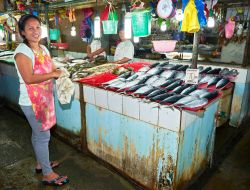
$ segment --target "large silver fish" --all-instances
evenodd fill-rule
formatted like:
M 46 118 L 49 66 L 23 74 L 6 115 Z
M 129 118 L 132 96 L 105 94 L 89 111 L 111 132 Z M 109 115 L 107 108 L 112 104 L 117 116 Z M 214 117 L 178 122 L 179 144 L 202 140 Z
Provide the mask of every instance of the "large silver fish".
M 104 83 L 101 84 L 103 85 L 109 85 L 116 82 L 125 81 L 125 79 L 123 78 L 115 78 L 115 79 L 108 81 Z
M 144 86 L 136 90 L 132 95 L 147 95 L 156 89 L 152 86 L 148 85 L 147 85 L 145 86 Z
M 155 96 L 165 93 L 167 92 L 163 89 L 157 89 L 155 90 L 149 94 L 148 94 L 146 98 L 150 98 L 149 99 L 154 97 Z
M 165 94 L 160 94 L 155 96 L 149 99 L 152 101 L 161 101 L 171 96 L 176 95 L 173 93 L 163 93 Z
M 133 92 L 142 87 L 146 85 L 147 84 L 138 84 L 136 85 L 131 87 L 124 92 Z
M 213 69 L 207 72 L 207 74 L 219 74 L 221 70 L 221 68 L 216 68 L 214 69 Z
M 178 86 L 172 90 L 174 91 L 173 92 L 178 94 L 182 92 L 182 91 L 190 86 L 190 84 L 183 84 L 185 85 Z
M 199 84 L 207 83 L 209 81 L 214 77 L 210 75 L 206 75 L 206 76 L 202 78 L 199 80 Z
M 188 95 L 189 94 L 197 89 L 197 85 L 193 85 L 185 89 L 181 92 L 181 94 L 186 95 Z
M 159 79 L 159 76 L 158 75 L 154 75 L 150 77 L 145 83 L 148 85 L 150 85 L 154 82 Z
M 159 75 L 162 77 L 163 77 L 167 79 L 173 78 L 176 72 L 177 71 L 167 70 L 163 72 Z
M 186 71 L 189 66 L 190 65 L 184 65 L 180 67 L 176 70 L 179 71 Z
M 186 96 L 182 98 L 175 103 L 173 104 L 176 105 L 181 105 L 189 103 L 199 98 L 192 96 Z
M 129 88 L 138 84 L 140 84 L 141 80 L 136 80 L 138 79 L 131 81 L 130 82 L 126 82 L 124 86 L 119 85 L 121 86 L 121 88 L 120 86 L 119 91 Z
M 194 91 L 189 94 L 189 95 L 198 97 L 203 94 L 207 93 L 207 90 L 203 89 L 198 89 Z
M 174 78 L 177 79 L 184 80 L 186 75 L 184 72 L 178 72 L 176 73 Z
M 207 92 L 199 96 L 200 98 L 204 98 L 208 100 L 210 100 L 218 96 L 218 93 L 215 89 L 215 91 L 209 92 Z
M 149 74 L 156 75 L 161 73 L 163 71 L 162 67 L 153 67 L 155 68 L 152 68 L 146 72 Z
M 146 72 L 151 69 L 149 66 L 146 66 L 141 68 L 137 71 L 140 72 Z
M 216 88 L 221 88 L 225 86 L 229 83 L 230 83 L 230 80 L 225 78 L 223 78 L 216 83 Z
M 208 82 L 207 87 L 214 85 L 220 80 L 221 80 L 221 77 L 215 77 L 211 78 Z
M 178 80 L 174 82 L 165 88 L 166 90 L 170 91 L 177 87 L 177 86 L 181 85 L 182 81 L 180 80 Z
M 200 74 L 205 74 L 209 71 L 213 69 L 210 67 L 208 67 L 206 68 L 201 71 L 200 70 Z
M 159 77 L 157 80 L 150 84 L 155 87 L 159 87 L 166 83 L 167 79 L 163 77 Z
M 167 98 L 160 102 L 160 104 L 164 104 L 168 103 L 169 104 L 173 104 L 179 100 L 184 97 L 184 95 L 176 94 L 178 95 L 174 95 Z
M 193 109 L 198 108 L 204 106 L 208 103 L 208 100 L 203 98 L 198 98 L 200 99 L 196 99 L 186 104 L 181 105 L 180 107 L 187 108 L 192 108 Z

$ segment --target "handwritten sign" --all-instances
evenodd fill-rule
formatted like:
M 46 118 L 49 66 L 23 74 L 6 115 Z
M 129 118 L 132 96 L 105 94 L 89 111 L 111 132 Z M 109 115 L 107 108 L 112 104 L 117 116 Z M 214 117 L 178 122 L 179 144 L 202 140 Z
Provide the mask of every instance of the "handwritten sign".
M 185 83 L 188 84 L 198 84 L 199 70 L 197 69 L 187 69 L 186 72 Z

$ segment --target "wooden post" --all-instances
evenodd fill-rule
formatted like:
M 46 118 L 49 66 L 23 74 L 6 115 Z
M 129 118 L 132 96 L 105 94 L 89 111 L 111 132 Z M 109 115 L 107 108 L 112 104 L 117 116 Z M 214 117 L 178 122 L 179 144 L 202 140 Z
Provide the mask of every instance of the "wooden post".
M 50 50 L 50 44 L 49 29 L 49 18 L 48 14 L 49 10 L 49 5 L 47 3 L 43 6 L 45 6 L 45 23 L 47 27 L 47 41 L 48 47 Z
M 200 36 L 200 34 L 201 33 L 197 32 L 195 33 L 194 34 L 193 43 L 192 58 L 192 66 L 191 64 L 192 69 L 197 69 L 198 52 L 198 48 Z

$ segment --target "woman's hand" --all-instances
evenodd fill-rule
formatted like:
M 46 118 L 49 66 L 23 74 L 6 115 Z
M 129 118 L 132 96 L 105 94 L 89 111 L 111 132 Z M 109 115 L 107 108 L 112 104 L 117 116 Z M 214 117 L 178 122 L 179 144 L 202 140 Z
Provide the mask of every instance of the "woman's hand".
M 54 71 L 53 72 L 53 78 L 59 78 L 62 74 L 64 72 L 58 69 Z

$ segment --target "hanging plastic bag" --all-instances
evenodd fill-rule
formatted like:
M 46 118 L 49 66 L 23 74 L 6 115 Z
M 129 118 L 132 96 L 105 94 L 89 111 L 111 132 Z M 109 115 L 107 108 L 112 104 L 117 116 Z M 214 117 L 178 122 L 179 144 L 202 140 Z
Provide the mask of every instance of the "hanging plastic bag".
M 101 21 L 108 20 L 110 7 L 109 5 L 105 7 L 104 12 L 103 10 L 100 14 L 100 17 Z
M 198 18 L 200 26 L 201 27 L 203 27 L 207 25 L 206 16 L 205 18 L 204 12 L 205 2 L 204 4 L 203 0 L 195 0 L 195 4 L 198 12 Z
M 194 33 L 199 31 L 200 29 L 200 27 L 198 19 L 198 12 L 195 5 L 194 0 L 190 0 L 187 5 L 184 11 L 184 18 L 182 22 L 182 24 L 181 31 L 183 32 Z
M 233 19 L 229 18 L 227 24 L 225 26 L 225 37 L 228 39 L 232 38 L 234 33 L 235 25 L 235 21 Z
M 187 5 L 189 0 L 182 0 L 182 7 L 183 11 L 184 11 Z

